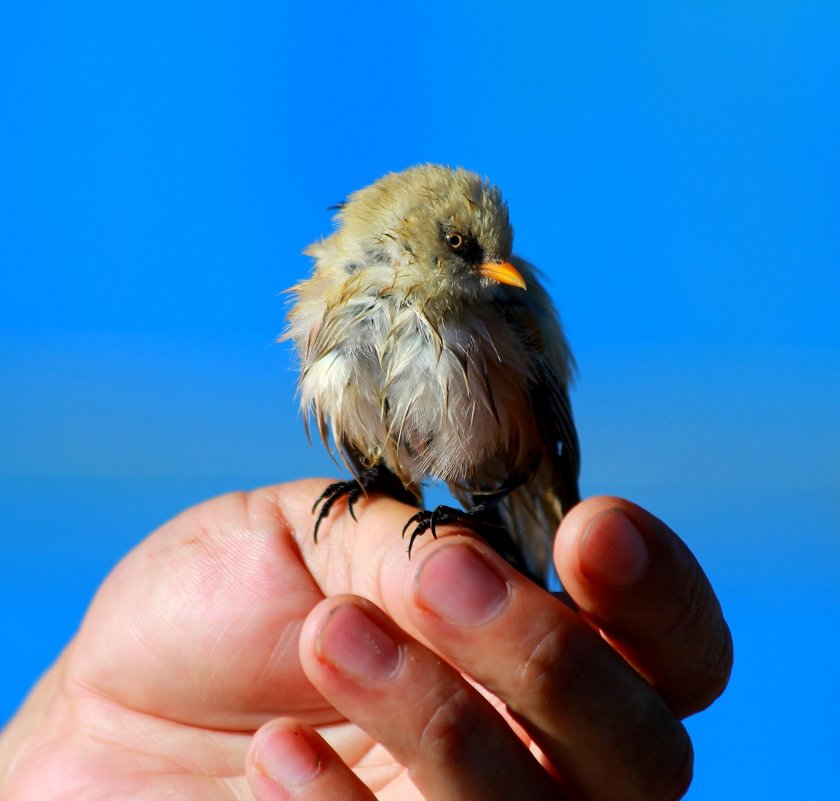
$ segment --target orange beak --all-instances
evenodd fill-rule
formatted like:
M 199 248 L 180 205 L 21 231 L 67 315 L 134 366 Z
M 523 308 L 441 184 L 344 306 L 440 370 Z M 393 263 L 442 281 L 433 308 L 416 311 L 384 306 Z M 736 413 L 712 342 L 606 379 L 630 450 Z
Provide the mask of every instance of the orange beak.
M 482 276 L 503 284 L 517 287 L 526 290 L 526 284 L 521 274 L 513 265 L 508 262 L 486 262 L 478 267 L 478 273 Z

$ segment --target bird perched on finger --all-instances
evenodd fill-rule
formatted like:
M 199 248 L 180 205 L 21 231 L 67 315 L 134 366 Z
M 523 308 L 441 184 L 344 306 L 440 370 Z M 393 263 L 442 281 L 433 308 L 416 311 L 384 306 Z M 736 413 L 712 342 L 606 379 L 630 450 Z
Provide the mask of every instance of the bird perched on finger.
M 567 392 L 575 365 L 555 310 L 532 265 L 512 255 L 513 231 L 500 190 L 472 171 L 423 164 L 385 177 L 354 193 L 336 208 L 337 231 L 304 251 L 315 259 L 313 274 L 290 290 L 294 300 L 284 338 L 293 341 L 300 360 L 299 394 L 306 421 L 313 418 L 328 449 L 330 437 L 354 478 L 331 485 L 317 501 L 315 532 L 339 499 L 346 497 L 350 510 L 361 495 L 379 490 L 421 508 L 407 523 L 411 545 L 417 536 L 444 523 L 462 523 L 477 530 L 514 565 L 543 583 L 548 575 L 553 535 L 563 514 L 578 500 L 579 446 Z M 442 479 L 463 508 L 422 509 L 425 480 Z

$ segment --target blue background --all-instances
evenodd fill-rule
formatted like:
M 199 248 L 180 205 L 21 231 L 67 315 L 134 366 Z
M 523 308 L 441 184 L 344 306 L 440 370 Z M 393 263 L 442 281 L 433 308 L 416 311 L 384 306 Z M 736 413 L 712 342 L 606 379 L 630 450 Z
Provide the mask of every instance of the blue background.
M 121 554 L 184 506 L 220 492 L 335 470 L 319 449 L 307 446 L 294 403 L 291 354 L 273 341 L 284 325 L 281 291 L 310 270 L 302 248 L 331 229 L 326 206 L 388 171 L 427 161 L 467 165 L 501 185 L 511 205 L 519 253 L 544 268 L 581 366 L 573 400 L 583 443 L 583 491 L 624 494 L 666 518 L 698 554 L 720 595 L 736 639 L 736 667 L 728 692 L 712 709 L 688 721 L 697 751 L 696 779 L 688 798 L 838 798 L 838 531 L 840 527 L 840 346 L 838 258 L 840 254 L 840 6 L 830 2 L 510 3 L 425 3 L 420 7 L 317 3 L 132 1 L 55 3 L 15 0 L 0 5 L 0 628 L 0 722 L 12 714 L 28 688 L 72 634 L 94 590 Z

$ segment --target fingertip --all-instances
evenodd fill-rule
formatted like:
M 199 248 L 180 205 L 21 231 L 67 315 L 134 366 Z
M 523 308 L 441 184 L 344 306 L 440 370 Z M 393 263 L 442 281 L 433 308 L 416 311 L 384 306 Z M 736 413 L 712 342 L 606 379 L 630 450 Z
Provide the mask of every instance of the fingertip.
M 373 794 L 313 727 L 290 718 L 278 718 L 262 726 L 253 737 L 246 759 L 246 774 L 249 785 L 256 801 L 307 801 L 328 798 L 341 798 L 347 801 L 371 801 Z
M 591 582 L 598 582 L 617 587 L 633 586 L 644 574 L 649 566 L 649 550 L 646 541 L 632 520 L 619 507 L 612 507 L 601 511 L 588 521 L 578 541 L 578 558 L 581 575 Z
M 315 680 L 325 671 L 332 674 L 341 673 L 350 683 L 380 686 L 396 675 L 400 669 L 403 658 L 403 650 L 395 635 L 394 626 L 374 604 L 364 599 L 351 596 L 340 596 L 334 599 L 327 599 L 311 618 L 316 628 L 305 647 L 309 655 L 315 658 L 318 665 L 317 673 L 309 677 Z
M 630 588 L 640 582 L 648 572 L 658 552 L 664 548 L 672 549 L 679 539 L 662 521 L 629 501 L 613 496 L 598 496 L 586 500 L 574 507 L 562 522 L 555 544 L 555 564 L 563 586 L 573 595 L 583 594 L 584 598 L 574 597 L 579 604 L 583 601 L 589 588 L 600 592 L 612 589 L 618 591 Z
M 254 736 L 248 755 L 248 768 L 258 777 L 262 777 L 274 786 L 282 788 L 293 788 L 311 783 L 322 769 L 323 760 L 319 752 L 322 739 L 309 727 L 290 719 L 281 718 L 264 725 Z

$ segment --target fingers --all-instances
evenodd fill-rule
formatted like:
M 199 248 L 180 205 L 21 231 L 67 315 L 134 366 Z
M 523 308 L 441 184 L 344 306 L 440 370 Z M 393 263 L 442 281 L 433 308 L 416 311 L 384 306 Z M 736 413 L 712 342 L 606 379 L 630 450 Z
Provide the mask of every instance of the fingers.
M 289 719 L 278 719 L 262 727 L 253 738 L 246 762 L 246 776 L 256 801 L 285 801 L 293 799 L 297 801 L 329 801 L 333 799 L 344 801 L 371 801 L 376 797 L 319 735 L 312 728 Z
M 587 500 L 575 507 L 563 522 L 554 549 L 560 579 L 583 613 L 600 629 L 617 650 L 655 686 L 677 714 L 683 717 L 705 708 L 723 691 L 731 670 L 733 655 L 731 636 L 716 597 L 702 569 L 684 543 L 662 522 L 628 501 L 603 496 Z
M 340 712 L 362 728 L 408 770 L 411 781 L 427 801 L 445 801 L 468 798 L 501 799 L 559 798 L 559 789 L 502 716 L 460 674 L 425 647 L 408 636 L 374 605 L 357 597 L 341 596 L 324 600 L 307 619 L 301 634 L 301 661 L 310 680 Z
M 411 509 L 374 495 L 360 510 L 358 524 L 341 512 L 329 522 L 330 551 L 346 549 L 340 566 L 342 577 L 331 585 L 374 599 L 400 627 L 426 644 L 503 700 L 546 755 L 571 798 L 670 799 L 684 792 L 692 774 L 692 750 L 686 731 L 658 693 L 580 616 L 523 578 L 468 532 L 444 529 L 439 540 L 423 539 L 408 562 L 403 543 L 395 538 Z M 311 682 L 347 716 L 372 733 L 376 722 L 363 716 L 375 708 L 365 692 L 358 713 L 324 684 L 325 676 L 304 667 Z M 686 588 L 668 585 L 652 591 L 651 605 L 668 606 Z M 632 563 L 633 551 L 624 554 L 624 576 L 642 575 L 645 564 Z M 323 572 L 319 545 L 306 555 L 320 576 Z M 577 601 L 581 586 L 566 582 Z M 672 682 L 688 688 L 693 677 Z M 667 640 L 658 649 L 667 658 Z M 640 643 L 638 656 L 644 656 L 646 642 Z M 330 594 L 328 568 L 324 590 Z M 478 774 L 486 770 L 486 757 Z
M 318 691 L 408 765 L 427 798 L 556 796 L 556 786 L 501 717 L 457 673 L 416 640 L 421 640 L 503 700 L 541 747 L 571 798 L 675 798 L 690 778 L 691 748 L 683 729 L 654 690 L 623 659 L 627 659 L 682 715 L 701 707 L 721 690 L 731 662 L 731 642 L 711 589 L 685 546 L 662 524 L 628 503 L 604 498 L 580 504 L 563 525 L 557 547 L 558 571 L 586 617 L 600 627 L 622 658 L 576 614 L 519 576 L 468 532 L 444 530 L 439 540 L 422 539 L 410 562 L 399 533 L 414 510 L 379 495 L 359 503 L 355 523 L 339 503 L 314 544 L 312 505 L 325 483 L 310 480 L 220 500 L 174 522 L 147 559 L 133 561 L 140 571 L 168 565 L 174 553 L 180 567 L 159 572 L 173 581 L 143 594 L 167 614 L 168 625 L 154 627 L 156 632 L 179 632 L 167 646 L 168 664 L 204 665 L 193 655 L 226 648 L 233 654 L 253 654 L 251 674 L 263 680 L 242 682 L 242 658 L 230 658 L 230 680 L 213 668 L 214 694 L 252 710 L 248 716 L 214 718 L 235 729 L 283 704 L 270 700 L 291 681 L 299 691 Z M 382 656 L 390 639 L 400 655 L 396 671 L 370 681 L 374 664 L 352 668 L 324 649 L 332 638 L 324 634 L 304 665 L 306 685 L 296 676 L 301 667 L 267 632 L 297 632 L 296 624 L 326 595 L 350 591 L 374 599 L 406 634 L 372 608 L 356 606 L 385 633 L 385 641 L 369 632 L 347 650 L 365 646 Z M 342 798 L 367 798 L 365 789 L 321 741 L 300 728 L 294 738 L 313 747 L 322 767 L 289 796 L 291 783 L 272 781 L 268 770 L 253 775 L 275 797 L 330 797 L 337 786 Z M 358 622 L 324 614 L 332 600 L 316 608 L 305 626 L 335 626 L 333 633 L 358 629 Z M 184 632 L 240 632 L 235 638 L 191 642 L 185 649 Z M 304 632 L 300 642 L 315 641 Z
M 411 588 L 410 615 L 416 629 L 448 659 L 505 702 L 516 719 L 535 740 L 560 776 L 569 797 L 592 799 L 673 799 L 685 791 L 691 775 L 692 750 L 684 728 L 656 693 L 571 609 L 519 575 L 483 544 L 452 540 L 428 545 Z

